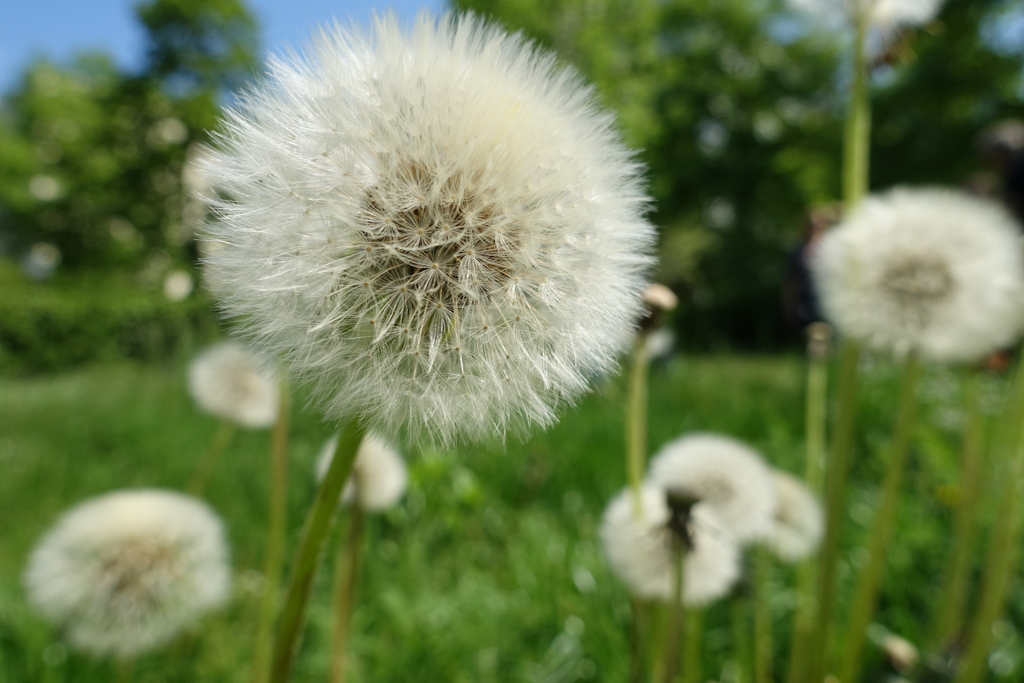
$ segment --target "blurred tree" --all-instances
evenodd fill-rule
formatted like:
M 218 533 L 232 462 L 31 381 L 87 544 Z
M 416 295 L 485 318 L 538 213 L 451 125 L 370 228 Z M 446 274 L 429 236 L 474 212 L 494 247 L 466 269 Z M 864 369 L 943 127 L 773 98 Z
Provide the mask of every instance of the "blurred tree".
M 225 87 L 232 87 L 255 67 L 255 23 L 243 5 L 235 0 L 192 2 L 188 0 L 156 0 L 137 9 L 149 35 L 149 59 L 142 73 L 121 73 L 104 55 L 83 56 L 68 67 L 40 61 L 30 67 L 18 87 L 5 99 L 0 116 L 0 247 L 16 255 L 26 254 L 33 244 L 54 245 L 69 270 L 122 268 L 140 274 L 143 281 L 156 285 L 170 265 L 190 260 L 191 227 L 182 215 L 189 198 L 182 174 L 192 142 L 201 141 L 216 122 L 218 96 Z
M 488 14 L 552 47 L 595 82 L 604 101 L 619 112 L 627 137 L 650 167 L 651 192 L 657 202 L 652 217 L 661 229 L 661 276 L 685 296 L 678 318 L 681 341 L 690 346 L 770 346 L 798 336 L 784 324 L 780 303 L 787 251 L 798 241 L 808 208 L 838 198 L 844 73 L 844 36 L 816 30 L 777 2 L 766 0 L 457 0 L 460 7 Z M 910 64 L 879 68 L 875 78 L 878 87 L 873 183 L 877 188 L 903 180 L 957 183 L 974 162 L 969 141 L 987 122 L 1022 111 L 1019 95 L 1021 55 L 996 50 L 980 37 L 979 25 L 1017 0 L 949 0 L 941 21 L 924 34 L 905 37 Z

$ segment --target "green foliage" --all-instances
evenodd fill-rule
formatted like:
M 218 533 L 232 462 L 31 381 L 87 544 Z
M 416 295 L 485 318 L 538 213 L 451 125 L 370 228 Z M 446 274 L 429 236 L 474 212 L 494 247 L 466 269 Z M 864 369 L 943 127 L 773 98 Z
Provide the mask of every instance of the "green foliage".
M 75 278 L 46 284 L 28 282 L 9 266 L 0 270 L 0 288 L 5 294 L 0 300 L 0 376 L 61 370 L 95 361 L 128 358 L 161 362 L 192 350 L 196 343 L 215 337 L 218 325 L 208 302 L 203 296 L 194 296 L 182 302 L 172 303 L 161 292 L 140 288 L 130 280 L 110 277 Z

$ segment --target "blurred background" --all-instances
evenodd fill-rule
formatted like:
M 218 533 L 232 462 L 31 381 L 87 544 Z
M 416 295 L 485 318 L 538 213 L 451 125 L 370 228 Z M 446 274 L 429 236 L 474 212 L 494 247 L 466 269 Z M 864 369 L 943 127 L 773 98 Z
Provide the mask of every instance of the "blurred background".
M 203 188 L 191 166 L 217 123 L 218 107 L 260 72 L 266 55 L 300 45 L 318 21 L 364 19 L 389 6 L 373 0 L 351 3 L 222 0 L 101 0 L 81 2 L 8 3 L 0 18 L 0 372 L 21 374 L 50 371 L 121 356 L 149 359 L 167 357 L 215 335 L 218 327 L 197 272 L 195 233 L 205 208 L 193 195 Z M 458 0 L 457 7 L 487 14 L 553 48 L 597 84 L 603 103 L 617 111 L 628 141 L 648 165 L 661 253 L 660 278 L 680 294 L 682 305 L 674 320 L 677 344 L 689 350 L 777 350 L 795 344 L 810 312 L 803 310 L 799 252 L 838 195 L 843 86 L 847 77 L 842 37 L 770 0 Z M 965 185 L 987 194 L 1006 194 L 1013 175 L 1001 153 L 1012 155 L 1024 144 L 1024 131 L 1010 121 L 1024 114 L 1024 3 L 1019 0 L 949 0 L 937 21 L 876 56 L 872 184 L 883 188 L 896 182 Z M 445 10 L 445 3 L 406 1 L 392 8 L 409 19 L 420 9 Z

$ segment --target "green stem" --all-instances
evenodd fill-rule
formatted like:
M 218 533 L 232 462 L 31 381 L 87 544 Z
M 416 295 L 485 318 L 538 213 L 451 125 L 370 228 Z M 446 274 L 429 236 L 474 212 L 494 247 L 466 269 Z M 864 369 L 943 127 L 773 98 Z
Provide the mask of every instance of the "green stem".
M 755 548 L 754 553 L 753 599 L 754 619 L 754 683 L 769 683 L 772 679 L 772 647 L 772 616 L 768 601 L 768 574 L 771 561 L 766 548 Z
M 702 670 L 701 661 L 702 637 L 704 609 L 691 608 L 686 611 L 686 620 L 684 646 L 683 677 L 683 683 L 701 683 L 701 674 Z
M 644 645 L 646 636 L 650 629 L 651 608 L 650 604 L 635 597 L 631 597 L 631 612 L 632 616 L 630 630 L 630 670 L 629 679 L 630 683 L 643 683 L 646 671 L 645 663 L 646 659 Z
M 1020 543 L 1022 517 L 1020 507 L 1024 474 L 1024 363 L 1020 364 L 1015 381 L 1014 397 L 1007 415 L 1011 425 L 1016 427 L 1009 460 L 1002 481 L 1003 489 L 998 513 L 987 553 L 979 603 L 972 625 L 966 653 L 957 683 L 978 683 L 984 676 L 990 649 L 993 625 L 1002 612 L 1017 558 L 1017 550 Z
M 268 522 L 263 570 L 264 582 L 261 602 L 252 681 L 259 683 L 268 680 L 274 620 L 278 607 L 284 562 L 287 526 L 287 497 L 289 406 L 287 388 L 282 380 L 280 387 L 280 406 L 271 437 L 272 444 L 270 459 L 270 488 L 268 504 Z
M 731 599 L 731 614 L 733 634 L 733 644 L 736 666 L 736 683 L 752 683 L 751 671 L 752 667 L 752 655 L 750 645 L 750 623 L 748 619 L 747 602 L 744 595 L 735 593 Z
M 288 680 L 298 644 L 301 628 L 324 542 L 336 509 L 342 489 L 351 472 L 358 449 L 367 429 L 356 418 L 342 432 L 333 458 L 305 522 L 299 547 L 296 553 L 274 644 L 270 683 L 284 683 Z
M 639 332 L 634 343 L 629 381 L 626 426 L 627 476 L 634 498 L 634 511 L 637 516 L 642 514 L 640 498 L 640 491 L 646 463 L 647 439 L 647 410 L 648 394 L 647 381 L 649 362 L 646 348 L 647 336 L 646 332 Z
M 807 383 L 805 438 L 806 450 L 805 478 L 811 491 L 820 496 L 822 492 L 826 451 L 827 392 L 828 382 L 827 352 L 828 338 L 827 333 L 820 329 L 821 338 L 810 340 Z M 788 683 L 798 683 L 803 680 L 806 670 L 808 651 L 807 646 L 811 639 L 816 607 L 814 591 L 816 572 L 815 557 L 802 561 L 797 569 L 796 602 L 794 613 Z
M 941 600 L 934 642 L 937 647 L 942 647 L 957 639 L 963 629 L 972 563 L 975 556 L 975 537 L 977 533 L 977 515 L 984 479 L 984 443 L 985 419 L 979 408 L 980 381 L 978 370 L 971 370 L 966 382 L 965 398 L 967 419 L 962 448 L 962 470 L 959 500 L 954 523 L 953 549 L 947 576 L 942 590 L 939 595 Z
M 358 503 L 351 506 L 351 518 L 347 542 L 340 546 L 336 562 L 335 585 L 335 607 L 334 632 L 332 640 L 331 683 L 344 683 L 347 675 L 347 658 L 348 640 L 351 630 L 351 623 L 355 602 L 359 571 L 362 554 L 362 543 L 365 515 Z
M 198 462 L 188 485 L 187 490 L 192 496 L 201 497 L 211 477 L 212 473 L 224 452 L 230 444 L 235 432 L 235 425 L 229 421 L 222 420 L 207 449 Z
M 858 389 L 857 368 L 860 354 L 858 345 L 851 340 L 846 340 L 841 348 L 838 384 L 838 400 L 832 446 L 826 469 L 826 507 L 825 530 L 820 552 L 815 620 L 811 633 L 812 641 L 808 648 L 806 681 L 819 683 L 824 679 L 830 648 L 829 632 L 836 593 L 836 574 L 842 530 L 844 526 L 850 457 L 853 445 Z
M 870 149 L 871 111 L 868 89 L 868 75 L 866 65 L 866 39 L 868 24 L 866 13 L 861 13 L 856 26 L 853 78 L 844 131 L 843 170 L 843 195 L 846 211 L 852 211 L 868 192 Z
M 666 663 L 662 679 L 664 683 L 672 683 L 678 671 L 680 651 L 683 645 L 685 606 L 684 608 L 685 550 L 684 544 L 676 539 L 672 545 L 674 573 L 673 594 L 669 609 L 670 615 L 670 620 L 667 637 L 664 643 L 665 652 L 663 658 Z
M 876 609 L 878 595 L 885 572 L 888 546 L 898 511 L 914 426 L 917 382 L 920 372 L 920 364 L 915 354 L 911 354 L 907 359 L 905 365 L 895 431 L 883 484 L 882 498 L 878 506 L 868 538 L 868 563 L 858 577 L 844 641 L 845 645 L 839 671 L 839 681 L 859 681 L 867 629 Z

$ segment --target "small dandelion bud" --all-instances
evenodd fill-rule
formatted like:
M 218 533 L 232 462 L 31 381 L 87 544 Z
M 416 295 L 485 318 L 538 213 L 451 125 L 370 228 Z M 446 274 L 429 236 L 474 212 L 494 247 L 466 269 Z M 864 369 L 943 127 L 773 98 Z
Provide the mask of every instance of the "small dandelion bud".
M 635 597 L 665 601 L 672 601 L 674 576 L 674 549 L 683 544 L 684 560 L 683 603 L 689 606 L 699 606 L 724 596 L 740 576 L 739 549 L 726 527 L 704 502 L 687 508 L 686 520 L 680 520 L 670 503 L 673 498 L 663 488 L 644 483 L 640 491 L 641 515 L 635 514 L 633 490 L 626 489 L 613 499 L 605 511 L 600 531 L 602 546 L 612 571 Z
M 800 480 L 785 472 L 775 469 L 772 474 L 775 487 L 777 504 L 775 509 L 772 528 L 766 539 L 766 543 L 777 556 L 786 562 L 797 562 L 811 555 L 818 548 L 824 529 L 824 514 L 820 503 L 811 491 Z
M 667 311 L 674 310 L 678 304 L 678 298 L 672 290 L 663 285 L 655 283 L 649 286 L 643 293 L 643 300 L 651 309 Z
M 371 433 L 363 441 L 359 447 L 351 476 L 346 483 L 342 493 L 342 502 L 348 506 L 355 500 L 362 509 L 369 512 L 383 511 L 397 504 L 405 492 L 408 480 L 407 467 L 398 452 L 378 436 Z M 337 448 L 338 437 L 336 433 L 323 447 L 316 461 L 316 474 L 318 481 L 325 475 Z
M 236 342 L 217 343 L 199 354 L 192 362 L 189 368 L 189 390 L 194 400 L 202 410 L 226 420 L 251 428 L 269 427 L 275 422 L 279 407 L 279 389 L 275 375 L 267 368 L 265 361 Z
M 832 328 L 828 323 L 820 322 L 815 322 L 807 326 L 807 354 L 809 359 L 815 361 L 822 361 L 827 359 L 830 349 L 832 337 Z
M 902 356 L 912 352 L 934 362 L 973 362 L 1000 348 L 1013 344 L 1019 337 L 1024 319 L 1024 268 L 1018 227 L 1008 213 L 995 203 L 953 191 L 936 189 L 898 189 L 866 199 L 851 216 L 822 238 L 812 266 L 824 310 L 839 332 L 871 348 Z
M 665 445 L 652 459 L 648 476 L 650 482 L 667 490 L 684 491 L 710 508 L 738 543 L 745 543 L 763 539 L 771 532 L 773 515 L 776 507 L 776 495 L 770 469 L 756 451 L 739 441 L 723 435 L 704 433 L 695 433 L 680 438 Z
M 284 359 L 294 377 L 313 383 L 329 419 L 356 417 L 389 436 L 402 428 L 443 442 L 505 433 L 509 428 L 551 424 L 557 408 L 585 391 L 590 377 L 613 370 L 616 356 L 628 345 L 638 316 L 653 239 L 639 164 L 622 144 L 611 116 L 599 110 L 592 90 L 570 71 L 555 66 L 555 56 L 472 15 L 434 19 L 425 14 L 406 32 L 392 15 L 376 19 L 372 31 L 336 26 L 322 30 L 304 56 L 273 60 L 268 79 L 243 96 L 228 117 L 205 171 L 220 197 L 212 201 L 216 218 L 205 227 L 206 239 L 223 244 L 204 261 L 221 306 L 268 355 Z
M 222 604 L 229 597 L 230 571 L 221 520 L 203 503 L 175 492 L 143 489 L 113 492 L 84 502 L 67 512 L 34 548 L 23 578 L 30 602 L 63 631 L 71 645 L 97 655 L 131 656 L 165 643 L 207 611 Z

